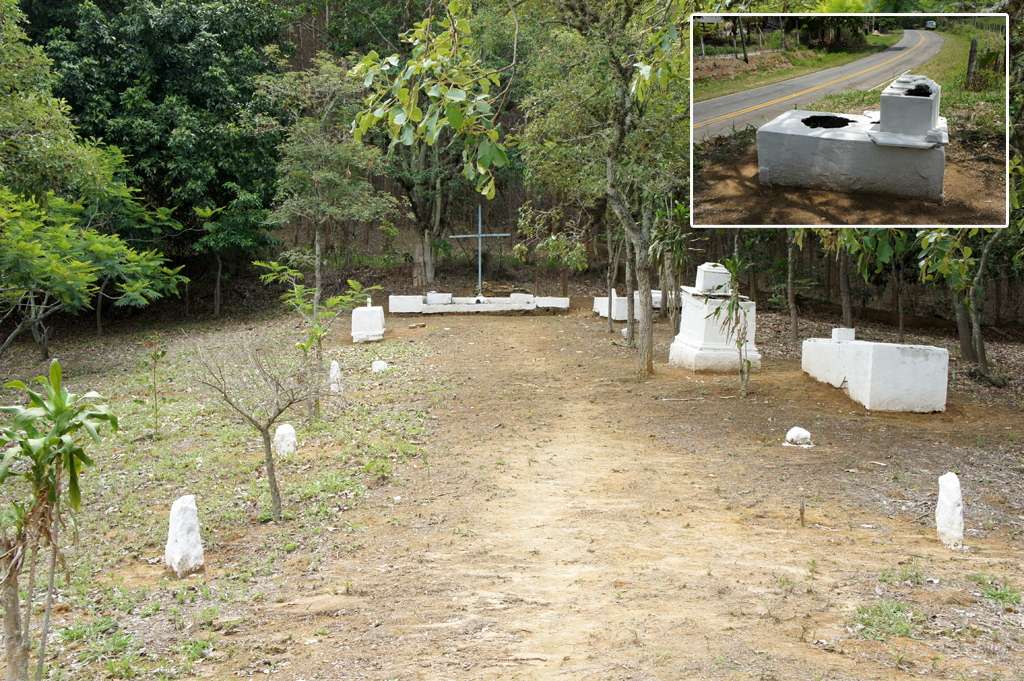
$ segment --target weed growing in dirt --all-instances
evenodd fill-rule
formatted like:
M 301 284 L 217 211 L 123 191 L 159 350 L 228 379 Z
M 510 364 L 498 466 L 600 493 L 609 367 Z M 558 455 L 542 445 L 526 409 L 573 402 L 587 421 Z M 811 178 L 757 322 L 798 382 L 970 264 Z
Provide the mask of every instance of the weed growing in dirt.
M 922 572 L 917 558 L 910 558 L 903 567 L 894 567 L 884 568 L 878 580 L 884 583 L 895 584 L 903 584 L 920 585 L 924 583 L 924 576 Z
M 885 640 L 896 637 L 915 638 L 921 631 L 921 617 L 907 605 L 890 598 L 884 598 L 872 606 L 860 606 L 855 610 L 853 630 L 863 638 L 878 640 Z
M 966 578 L 978 585 L 984 598 L 989 599 L 1001 604 L 1008 605 L 1015 605 L 1021 603 L 1021 593 L 1014 586 L 1006 581 L 1005 576 L 1002 585 L 993 578 L 983 573 L 969 574 Z

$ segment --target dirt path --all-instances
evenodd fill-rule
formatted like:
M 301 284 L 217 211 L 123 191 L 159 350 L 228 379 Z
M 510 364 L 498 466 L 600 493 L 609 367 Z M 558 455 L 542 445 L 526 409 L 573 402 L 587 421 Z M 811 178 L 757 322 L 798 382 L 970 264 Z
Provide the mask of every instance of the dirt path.
M 792 360 L 767 361 L 746 402 L 736 399 L 733 377 L 702 377 L 660 365 L 655 380 L 641 385 L 631 380 L 632 351 L 612 345 L 603 321 L 577 315 L 565 317 L 451 317 L 428 321 L 427 329 L 398 329 L 396 342 L 424 342 L 435 350 L 434 368 L 466 377 L 438 410 L 433 448 L 450 454 L 385 494 L 392 495 L 387 514 L 409 518 L 395 527 L 376 524 L 355 569 L 342 561 L 325 581 L 358 583 L 372 595 L 359 604 L 365 624 L 340 637 L 345 644 L 301 663 L 293 678 L 341 678 L 320 673 L 327 664 L 346 678 L 477 679 L 902 678 L 905 673 L 953 678 L 959 673 L 993 675 L 1020 668 L 1022 619 L 1016 607 L 993 607 L 965 585 L 966 574 L 988 571 L 1016 584 L 1024 583 L 1019 561 L 1022 500 L 1019 477 L 967 464 L 1020 428 L 1019 413 L 960 404 L 955 396 L 944 415 L 872 415 L 803 375 Z M 959 465 L 968 503 L 969 551 L 955 554 L 938 546 L 929 522 L 936 476 Z M 924 619 L 916 636 L 866 641 L 853 634 L 855 608 L 877 604 L 882 596 L 913 604 Z M 808 450 L 780 446 L 781 435 L 794 423 L 811 429 L 818 446 Z M 882 583 L 883 570 L 908 570 L 910 565 L 935 582 Z M 955 635 L 972 621 L 990 623 L 976 635 Z M 660 324 L 657 352 L 666 357 L 669 336 Z

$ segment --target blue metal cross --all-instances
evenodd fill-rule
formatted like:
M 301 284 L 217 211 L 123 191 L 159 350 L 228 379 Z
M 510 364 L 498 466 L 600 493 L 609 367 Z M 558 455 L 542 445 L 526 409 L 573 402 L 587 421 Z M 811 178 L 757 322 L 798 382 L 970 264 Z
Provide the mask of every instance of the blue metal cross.
M 500 234 L 486 234 L 482 233 L 482 206 L 478 204 L 478 233 L 465 235 L 451 235 L 448 237 L 452 239 L 471 238 L 476 238 L 478 241 L 478 296 L 482 296 L 482 238 L 487 237 L 501 237 L 512 236 L 508 233 Z

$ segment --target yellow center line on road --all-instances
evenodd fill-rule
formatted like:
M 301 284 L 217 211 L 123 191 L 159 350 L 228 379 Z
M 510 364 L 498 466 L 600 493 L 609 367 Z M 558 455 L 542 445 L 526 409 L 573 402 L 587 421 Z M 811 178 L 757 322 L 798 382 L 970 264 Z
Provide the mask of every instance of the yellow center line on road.
M 696 123 L 695 126 L 702 126 L 707 124 L 747 113 L 775 104 L 821 89 L 863 74 L 891 63 L 908 55 L 924 42 L 924 33 L 920 33 L 920 37 L 919 42 L 905 52 L 884 62 L 858 72 L 809 89 L 754 106 L 749 107 L 745 109 Z

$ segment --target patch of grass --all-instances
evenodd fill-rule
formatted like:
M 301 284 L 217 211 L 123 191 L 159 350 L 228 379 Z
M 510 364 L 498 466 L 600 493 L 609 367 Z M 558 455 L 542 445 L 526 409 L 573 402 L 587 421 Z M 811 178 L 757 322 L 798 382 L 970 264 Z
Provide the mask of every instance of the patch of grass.
M 978 585 L 984 598 L 1006 605 L 1015 605 L 1021 603 L 1021 592 L 1011 584 L 1004 580 L 1001 584 L 997 581 L 984 573 L 968 574 L 967 578 Z
M 885 640 L 896 637 L 914 638 L 919 634 L 921 627 L 920 621 L 921 617 L 905 604 L 889 598 L 885 598 L 872 606 L 859 606 L 856 610 L 854 616 L 854 622 L 856 626 L 856 633 L 863 638 L 878 640 Z
M 700 174 L 705 165 L 719 163 L 737 158 L 746 152 L 756 141 L 756 126 L 749 125 L 744 129 L 740 130 L 734 129 L 729 135 L 715 136 L 694 145 L 694 173 L 698 186 L 700 183 Z
M 920 568 L 919 562 L 917 558 L 910 558 L 903 567 L 890 567 L 883 570 L 879 578 L 879 581 L 892 584 L 903 584 L 908 583 L 912 585 L 921 585 L 924 581 L 924 576 Z
M 901 33 L 882 36 L 867 36 L 867 43 L 863 45 L 838 47 L 834 49 L 818 50 L 813 51 L 814 57 L 805 56 L 812 50 L 804 49 L 779 53 L 789 60 L 792 66 L 778 71 L 767 73 L 753 69 L 725 79 L 696 79 L 693 88 L 693 101 L 697 102 L 724 96 L 763 86 L 788 80 L 838 66 L 844 65 L 883 50 L 897 42 L 902 37 Z

